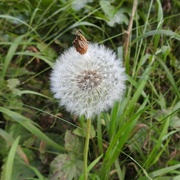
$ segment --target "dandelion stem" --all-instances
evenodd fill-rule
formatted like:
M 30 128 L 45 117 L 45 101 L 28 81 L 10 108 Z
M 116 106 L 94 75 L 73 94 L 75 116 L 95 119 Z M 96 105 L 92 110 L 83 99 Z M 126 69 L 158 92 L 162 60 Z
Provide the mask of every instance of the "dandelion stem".
M 90 136 L 91 124 L 91 119 L 87 119 L 87 124 L 86 133 L 86 137 L 84 151 L 84 180 L 88 180 L 88 168 L 87 170 L 88 164 L 88 157 L 89 143 Z

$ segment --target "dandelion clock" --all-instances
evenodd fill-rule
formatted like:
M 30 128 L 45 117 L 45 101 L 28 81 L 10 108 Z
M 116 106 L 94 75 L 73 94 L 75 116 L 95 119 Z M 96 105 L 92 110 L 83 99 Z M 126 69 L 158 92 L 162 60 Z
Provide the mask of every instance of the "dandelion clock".
M 87 52 L 84 54 L 79 53 L 74 47 L 72 47 L 65 51 L 57 60 L 53 68 L 51 76 L 51 89 L 54 94 L 54 97 L 59 100 L 60 105 L 65 107 L 67 111 L 79 116 L 84 115 L 87 119 L 93 117 L 103 111 L 105 111 L 112 107 L 115 101 L 121 100 L 123 93 L 125 89 L 125 75 L 121 60 L 116 58 L 116 54 L 114 52 L 102 45 L 94 44 L 89 44 L 88 47 Z
M 62 54 L 58 58 L 55 63 L 52 71 L 50 80 L 51 88 L 55 98 L 59 100 L 60 106 L 63 106 L 71 113 L 79 116 L 84 115 L 89 123 L 91 119 L 101 112 L 106 111 L 111 108 L 116 101 L 120 101 L 123 95 L 125 88 L 125 81 L 126 79 L 124 67 L 122 65 L 122 61 L 116 57 L 116 54 L 111 50 L 102 45 L 88 43 L 82 34 L 78 30 L 76 34 L 76 39 L 73 41 L 74 47 L 71 47 Z M 85 167 L 85 179 L 87 179 L 87 167 Z M 87 161 L 86 157 L 88 152 L 84 153 L 84 161 Z M 90 131 L 87 127 L 87 136 Z M 86 147 L 89 142 L 86 142 L 85 149 L 87 151 Z

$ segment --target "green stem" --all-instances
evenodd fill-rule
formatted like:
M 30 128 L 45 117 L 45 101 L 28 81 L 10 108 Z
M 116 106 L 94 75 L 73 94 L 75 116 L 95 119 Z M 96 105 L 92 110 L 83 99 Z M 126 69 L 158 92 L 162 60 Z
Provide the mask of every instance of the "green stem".
M 86 133 L 86 137 L 84 151 L 84 180 L 88 180 L 88 168 L 87 170 L 88 164 L 88 157 L 89 143 L 90 136 L 91 124 L 91 119 L 87 119 L 87 124 Z

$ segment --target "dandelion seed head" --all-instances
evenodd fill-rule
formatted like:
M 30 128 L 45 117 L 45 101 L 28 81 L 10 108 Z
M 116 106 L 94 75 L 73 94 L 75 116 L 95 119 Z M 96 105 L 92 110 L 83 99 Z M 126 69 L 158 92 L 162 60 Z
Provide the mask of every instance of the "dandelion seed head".
M 121 100 L 125 89 L 125 82 L 126 78 L 125 74 L 124 69 L 120 60 L 116 58 L 116 54 L 112 51 L 106 48 L 102 45 L 93 44 L 89 44 L 89 47 L 87 53 L 83 55 L 79 54 L 73 47 L 70 48 L 61 55 L 57 60 L 52 71 L 50 80 L 51 82 L 51 89 L 54 94 L 54 97 L 59 100 L 61 106 L 65 106 L 66 110 L 70 112 L 77 115 L 85 115 L 86 118 L 91 118 L 95 115 L 99 114 L 100 112 L 105 111 L 112 107 L 115 101 Z

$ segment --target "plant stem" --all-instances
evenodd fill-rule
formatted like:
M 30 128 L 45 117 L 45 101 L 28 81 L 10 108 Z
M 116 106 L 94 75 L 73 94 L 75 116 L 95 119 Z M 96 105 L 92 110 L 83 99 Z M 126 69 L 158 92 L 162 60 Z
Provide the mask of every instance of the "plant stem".
M 135 14 L 137 8 L 138 0 L 134 0 L 133 6 L 132 8 L 132 12 L 129 23 L 128 27 L 128 31 L 127 29 L 125 36 L 124 51 L 124 56 L 125 62 L 126 72 L 129 73 L 129 58 L 130 54 L 129 47 L 130 42 L 131 34 L 132 29 L 133 21 Z
M 88 164 L 88 157 L 89 143 L 90 136 L 91 124 L 91 119 L 87 119 L 87 124 L 86 133 L 86 137 L 84 151 L 84 180 L 88 180 L 88 168 L 87 170 Z

